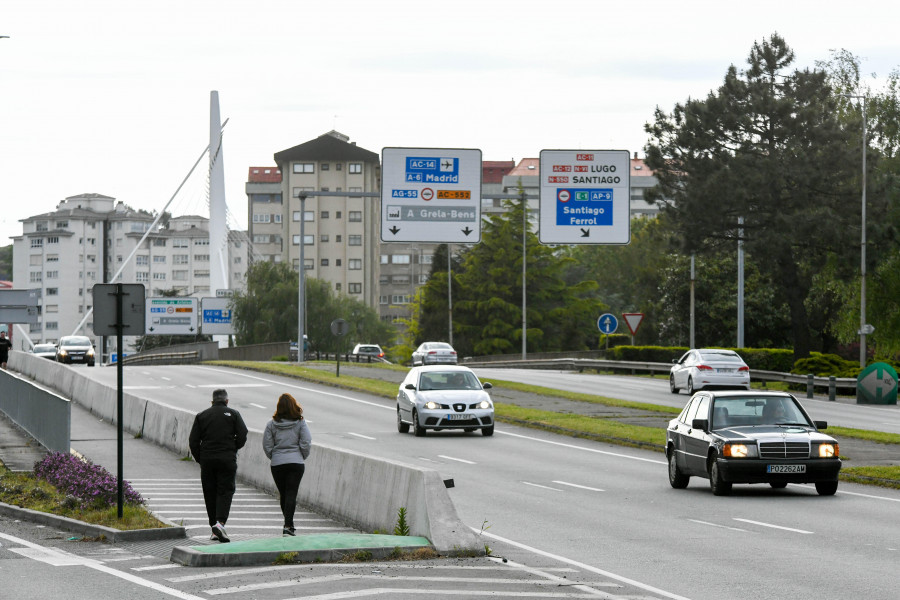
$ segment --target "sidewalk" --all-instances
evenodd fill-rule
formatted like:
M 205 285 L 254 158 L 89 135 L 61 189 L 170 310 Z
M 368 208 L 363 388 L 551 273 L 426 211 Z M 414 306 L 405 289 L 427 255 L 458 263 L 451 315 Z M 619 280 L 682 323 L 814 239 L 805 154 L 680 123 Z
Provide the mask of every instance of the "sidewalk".
M 138 439 L 126 432 L 123 437 L 123 476 L 148 502 L 148 508 L 164 520 L 183 527 L 187 537 L 161 540 L 148 532 L 148 536 L 133 535 L 122 545 L 139 546 L 141 551 L 189 566 L 242 566 L 271 564 L 283 553 L 295 553 L 294 558 L 297 562 L 332 561 L 363 551 L 377 558 L 387 557 L 398 548 L 408 551 L 431 547 L 427 538 L 366 534 L 297 506 L 298 536 L 281 537 L 281 517 L 277 499 L 266 492 L 239 483 L 227 528 L 232 542 L 223 544 L 209 539 L 210 533 L 203 505 L 199 465 L 192 460 L 187 460 L 151 442 Z M 78 405 L 71 406 L 71 449 L 115 475 L 118 470 L 117 427 L 113 424 L 100 420 Z M 4 415 L 0 415 L 0 462 L 13 470 L 31 471 L 35 462 L 43 458 L 48 452 Z M 27 520 L 35 518 L 23 509 L 8 506 L 4 512 L 17 512 L 16 517 Z M 64 528 L 68 525 L 60 518 L 55 527 Z M 269 517 L 263 519 L 261 507 Z M 316 533 L 301 533 L 304 529 Z

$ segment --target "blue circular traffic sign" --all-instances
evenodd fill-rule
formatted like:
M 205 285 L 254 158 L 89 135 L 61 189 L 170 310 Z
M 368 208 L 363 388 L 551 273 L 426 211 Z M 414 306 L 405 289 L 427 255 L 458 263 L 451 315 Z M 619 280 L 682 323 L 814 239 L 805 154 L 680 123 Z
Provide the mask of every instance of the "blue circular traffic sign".
M 613 333 L 617 330 L 618 324 L 617 318 L 613 315 L 609 313 L 604 313 L 598 318 L 597 325 L 601 333 L 608 335 Z

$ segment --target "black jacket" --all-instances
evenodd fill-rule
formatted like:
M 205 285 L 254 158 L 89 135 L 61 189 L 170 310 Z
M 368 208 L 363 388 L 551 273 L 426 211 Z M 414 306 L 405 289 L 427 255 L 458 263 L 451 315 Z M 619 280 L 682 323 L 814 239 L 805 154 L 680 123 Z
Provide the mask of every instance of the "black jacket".
M 214 458 L 235 460 L 237 451 L 245 445 L 248 431 L 246 426 L 239 412 L 223 404 L 215 404 L 196 415 L 189 438 L 190 451 L 198 463 Z

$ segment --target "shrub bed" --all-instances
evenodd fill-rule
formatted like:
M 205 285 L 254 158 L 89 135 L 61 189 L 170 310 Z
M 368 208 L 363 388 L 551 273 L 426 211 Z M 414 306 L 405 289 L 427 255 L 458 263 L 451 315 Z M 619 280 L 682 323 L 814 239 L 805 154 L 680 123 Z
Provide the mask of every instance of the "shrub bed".
M 35 464 L 33 472 L 35 477 L 46 481 L 65 494 L 79 499 L 87 506 L 99 507 L 116 505 L 118 501 L 118 479 L 101 466 L 73 455 L 54 452 Z M 126 503 L 142 505 L 146 503 L 139 493 L 134 490 L 128 482 L 123 483 L 124 500 Z

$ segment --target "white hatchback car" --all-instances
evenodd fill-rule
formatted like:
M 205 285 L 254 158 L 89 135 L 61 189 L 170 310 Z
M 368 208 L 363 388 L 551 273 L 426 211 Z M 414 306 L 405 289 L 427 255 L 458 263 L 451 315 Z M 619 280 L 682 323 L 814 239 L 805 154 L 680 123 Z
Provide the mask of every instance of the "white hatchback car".
M 397 424 L 399 433 L 407 433 L 412 425 L 415 436 L 422 437 L 429 430 L 437 431 L 451 429 L 461 429 L 469 433 L 480 428 L 483 436 L 492 436 L 494 431 L 494 405 L 487 391 L 493 387 L 488 381 L 483 384 L 469 368 L 461 366 L 433 366 L 413 367 L 400 385 L 397 398 Z
M 458 357 L 456 352 L 450 344 L 443 342 L 424 342 L 412 354 L 412 365 L 445 364 L 454 365 L 458 363 Z
M 743 360 L 736 352 L 730 350 L 706 348 L 689 350 L 677 361 L 673 360 L 669 381 L 671 393 L 677 393 L 682 389 L 686 389 L 689 394 L 704 388 L 715 388 L 750 389 L 750 375 L 749 368 Z

